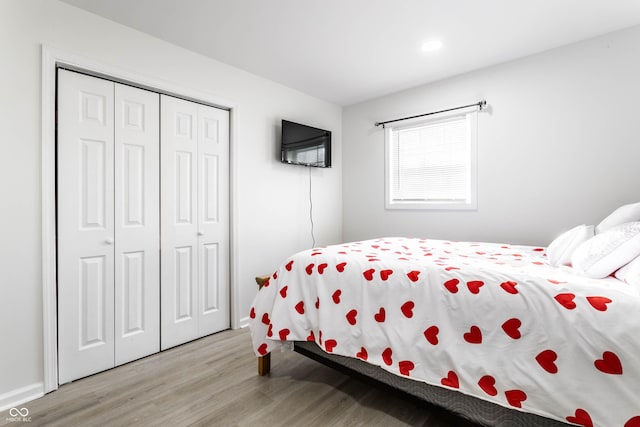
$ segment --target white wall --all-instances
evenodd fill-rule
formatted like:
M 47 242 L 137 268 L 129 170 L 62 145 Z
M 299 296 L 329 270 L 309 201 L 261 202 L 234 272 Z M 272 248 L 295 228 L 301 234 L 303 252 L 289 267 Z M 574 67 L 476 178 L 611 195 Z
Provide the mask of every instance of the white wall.
M 116 68 L 232 101 L 239 108 L 234 153 L 237 159 L 236 212 L 239 275 L 236 279 L 240 288 L 239 317 L 246 317 L 256 290 L 254 276 L 270 272 L 290 253 L 310 246 L 308 210 L 308 169 L 280 164 L 276 158 L 279 121 L 283 118 L 333 130 L 333 169 L 313 170 L 315 228 L 318 244 L 338 243 L 342 238 L 341 153 L 341 108 L 183 49 L 53 0 L 1 0 L 0 5 L 0 49 L 2 53 L 0 111 L 0 192 L 2 206 L 0 212 L 0 407 L 11 402 L 12 398 L 36 391 L 43 380 L 41 245 L 41 44 L 46 45 Z
M 345 108 L 343 116 L 343 158 L 344 240 L 356 240 L 378 236 L 403 235 L 448 239 L 511 242 L 544 246 L 563 230 L 581 223 L 596 223 L 620 204 L 640 201 L 640 55 L 640 26 L 630 29 L 508 63 L 387 96 Z M 478 113 L 479 161 L 478 210 L 473 212 L 393 211 L 384 209 L 384 131 L 374 127 L 374 122 L 473 103 L 485 98 L 490 105 L 490 111 Z

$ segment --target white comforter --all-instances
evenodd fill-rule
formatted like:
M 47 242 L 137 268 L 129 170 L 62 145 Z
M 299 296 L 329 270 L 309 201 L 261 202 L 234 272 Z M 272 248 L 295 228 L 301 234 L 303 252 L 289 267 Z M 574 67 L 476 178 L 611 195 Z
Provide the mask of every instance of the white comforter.
M 399 375 L 455 390 L 508 407 L 583 426 L 640 427 L 640 296 L 628 285 L 613 278 L 595 280 L 575 275 L 569 267 L 555 268 L 547 263 L 543 248 L 483 243 L 453 242 L 422 239 L 387 238 L 307 250 L 297 254 L 284 262 L 258 294 L 250 311 L 253 346 L 257 355 L 264 355 L 279 346 L 281 341 L 312 340 L 327 352 L 361 359 Z

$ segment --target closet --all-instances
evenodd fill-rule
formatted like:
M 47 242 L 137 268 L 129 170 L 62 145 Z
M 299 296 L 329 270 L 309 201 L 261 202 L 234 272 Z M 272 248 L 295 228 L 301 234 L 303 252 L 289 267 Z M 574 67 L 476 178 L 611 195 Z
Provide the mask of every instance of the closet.
M 56 178 L 57 210 L 58 309 L 58 354 L 59 384 L 92 374 L 229 327 L 228 236 L 228 159 L 229 123 L 227 111 L 99 78 L 61 69 L 58 73 Z
M 161 146 L 162 278 L 162 350 L 229 327 L 228 258 L 229 223 L 228 212 L 228 140 L 229 136 L 227 111 L 168 96 L 162 94 L 161 125 L 162 142 Z

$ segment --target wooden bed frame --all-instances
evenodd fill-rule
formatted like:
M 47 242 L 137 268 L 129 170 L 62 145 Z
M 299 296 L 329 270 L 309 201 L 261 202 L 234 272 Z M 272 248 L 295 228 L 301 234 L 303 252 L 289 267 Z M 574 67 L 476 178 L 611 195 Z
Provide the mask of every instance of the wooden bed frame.
M 399 392 L 429 404 L 439 406 L 461 417 L 482 425 L 494 427 L 567 427 L 569 424 L 540 416 L 507 408 L 460 392 L 397 376 L 381 368 L 356 359 L 325 353 L 313 342 L 294 342 L 294 351 L 319 362 L 323 364 L 381 388 L 394 392 Z M 258 357 L 258 375 L 263 376 L 269 374 L 271 366 L 271 353 Z M 260 289 L 269 280 L 270 276 L 259 276 L 254 278 Z

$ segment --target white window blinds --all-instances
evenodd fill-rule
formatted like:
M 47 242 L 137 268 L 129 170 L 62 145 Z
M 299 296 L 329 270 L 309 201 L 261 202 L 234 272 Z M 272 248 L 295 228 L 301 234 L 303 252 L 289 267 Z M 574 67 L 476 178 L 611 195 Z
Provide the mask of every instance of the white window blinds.
M 453 207 L 470 208 L 475 197 L 473 190 L 475 186 L 473 182 L 474 160 L 474 136 L 471 124 L 471 114 L 465 114 L 435 121 L 431 121 L 390 129 L 388 135 L 388 172 L 387 177 L 388 207 L 419 207 L 425 208 L 443 206 L 447 208 Z

